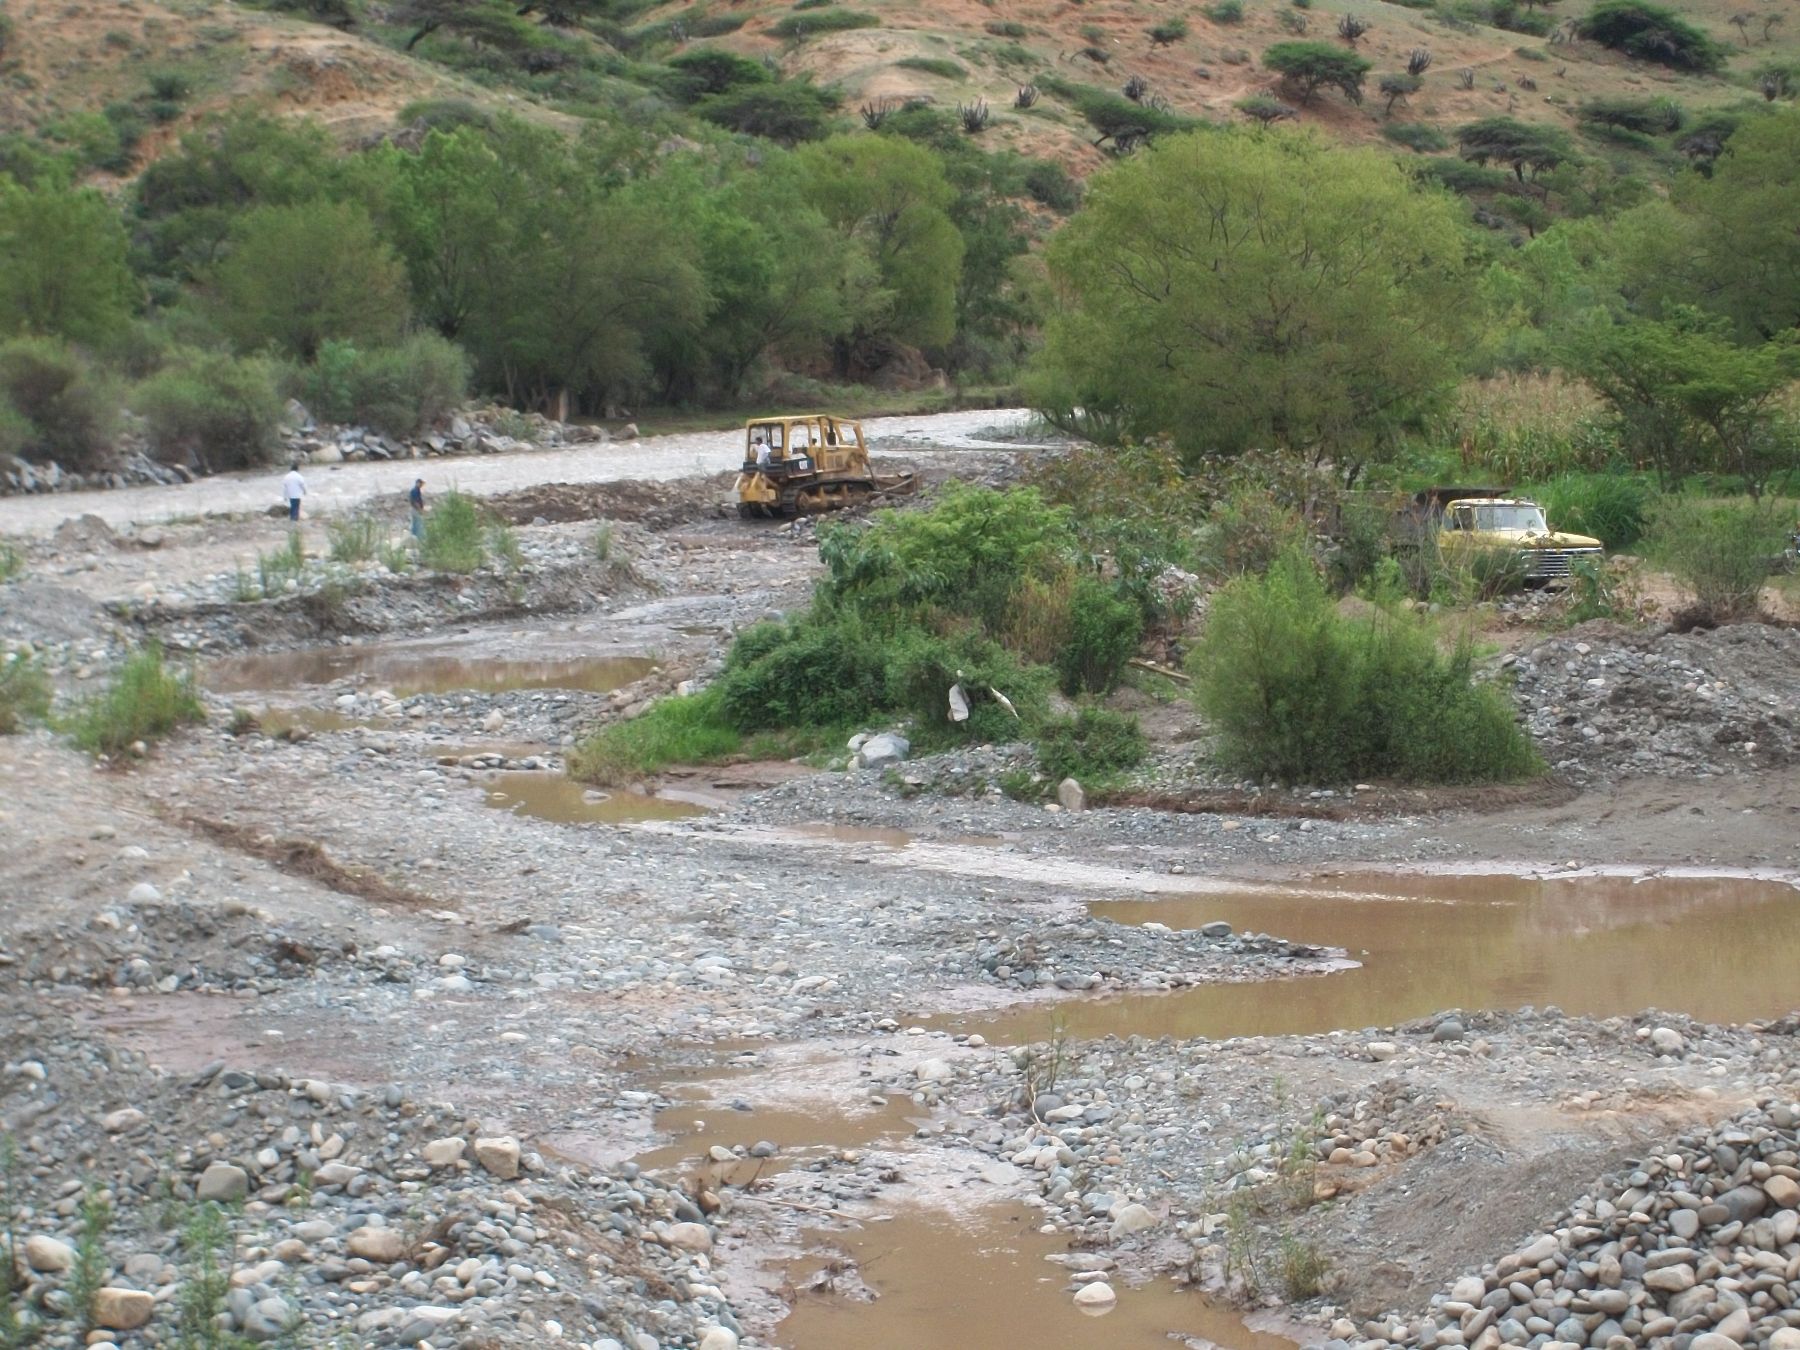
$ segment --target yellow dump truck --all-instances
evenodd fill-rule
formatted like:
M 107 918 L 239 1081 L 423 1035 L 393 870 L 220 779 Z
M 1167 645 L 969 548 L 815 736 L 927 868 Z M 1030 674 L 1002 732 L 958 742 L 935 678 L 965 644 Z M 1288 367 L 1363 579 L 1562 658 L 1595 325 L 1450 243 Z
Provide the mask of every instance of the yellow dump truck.
M 767 417 L 750 421 L 745 427 L 745 454 L 736 482 L 737 507 L 740 517 L 778 517 L 840 509 L 868 502 L 877 496 L 910 491 L 915 484 L 912 475 L 881 477 L 873 472 L 861 422 L 826 414 L 812 413 Z
M 1446 558 L 1467 560 L 1481 554 L 1516 553 L 1524 580 L 1531 585 L 1568 577 L 1580 559 L 1602 559 L 1605 550 L 1598 539 L 1552 530 L 1540 504 L 1493 489 L 1431 488 L 1414 496 L 1412 516 L 1423 528 L 1434 533 L 1438 547 Z

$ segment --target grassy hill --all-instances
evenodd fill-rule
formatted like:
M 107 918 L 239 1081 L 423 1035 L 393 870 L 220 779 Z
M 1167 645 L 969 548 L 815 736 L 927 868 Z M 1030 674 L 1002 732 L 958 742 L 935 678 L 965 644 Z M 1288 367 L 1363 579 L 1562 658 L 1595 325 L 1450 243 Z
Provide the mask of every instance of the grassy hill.
M 646 8 L 620 0 L 525 15 L 496 0 L 477 23 L 425 32 L 410 14 L 455 0 L 378 4 L 363 0 L 299 0 L 286 14 L 224 0 L 4 0 L 8 31 L 0 57 L 0 128 L 79 146 L 101 172 L 129 174 L 174 141 L 182 129 L 220 108 L 251 106 L 317 117 L 348 143 L 378 135 L 447 100 L 573 126 L 586 119 L 673 117 L 666 61 L 697 49 L 720 48 L 836 94 L 844 126 L 916 100 L 951 109 L 986 104 L 982 147 L 1054 159 L 1081 173 L 1103 162 L 1087 107 L 1130 88 L 1142 103 L 1217 122 L 1237 119 L 1242 101 L 1260 95 L 1283 99 L 1301 121 L 1349 143 L 1394 139 L 1454 154 L 1457 127 L 1502 115 L 1576 131 L 1581 152 L 1631 172 L 1679 162 L 1682 133 L 1709 114 L 1760 101 L 1755 75 L 1770 65 L 1800 65 L 1800 25 L 1766 2 L 1755 11 L 1724 0 L 1678 0 L 1672 7 L 1728 51 L 1718 74 L 1681 73 L 1569 36 L 1589 0 L 1523 8 L 1508 0 L 1440 0 L 1426 9 L 1372 0 L 1221 0 L 1206 6 L 1135 0 L 1057 0 L 1002 7 L 975 0 L 871 0 L 865 3 L 680 2 Z M 1355 48 L 1373 64 L 1361 106 L 1329 91 L 1303 103 L 1261 61 L 1269 45 L 1305 39 L 1346 45 L 1337 30 L 1346 14 L 1368 25 Z M 1683 115 L 1654 134 L 1582 122 L 1582 106 L 1616 100 L 1671 100 Z M 1432 58 L 1417 91 L 1389 104 L 1376 85 L 1422 49 Z M 1040 93 L 1033 107 L 1016 106 L 1024 85 Z

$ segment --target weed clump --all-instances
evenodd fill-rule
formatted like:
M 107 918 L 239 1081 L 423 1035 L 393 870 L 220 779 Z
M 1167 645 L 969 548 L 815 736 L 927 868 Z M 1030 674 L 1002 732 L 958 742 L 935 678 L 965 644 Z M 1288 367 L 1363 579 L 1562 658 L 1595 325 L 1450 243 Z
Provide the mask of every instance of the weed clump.
M 168 670 L 160 646 L 152 645 L 131 656 L 102 694 L 82 706 L 71 719 L 69 730 L 77 746 L 92 753 L 113 755 L 127 750 L 136 743 L 157 741 L 181 726 L 204 721 L 205 712 L 189 676 Z
M 1111 778 L 1142 763 L 1149 746 L 1136 717 L 1096 708 L 1082 708 L 1072 717 L 1056 717 L 1045 724 L 1039 734 L 1036 745 L 1040 766 L 1052 782 L 1070 776 L 1089 784 Z

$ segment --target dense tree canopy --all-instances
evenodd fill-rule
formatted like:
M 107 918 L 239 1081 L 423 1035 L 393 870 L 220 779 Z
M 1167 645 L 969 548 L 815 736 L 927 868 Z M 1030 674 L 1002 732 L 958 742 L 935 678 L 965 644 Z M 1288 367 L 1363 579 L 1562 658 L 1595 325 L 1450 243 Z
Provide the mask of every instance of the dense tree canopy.
M 19 187 L 0 176 L 0 319 L 0 335 L 26 334 L 63 337 L 86 342 L 100 342 L 121 330 L 130 318 L 138 287 L 127 264 L 127 239 L 116 210 L 94 190 L 73 190 L 48 182 L 33 189 Z
M 1034 384 L 1041 407 L 1115 414 L 1139 433 L 1168 433 L 1190 451 L 1234 452 L 1262 444 L 1357 457 L 1442 390 L 1455 374 L 1455 346 L 1467 323 L 1458 306 L 1466 277 L 1465 246 L 1451 202 L 1415 186 L 1391 160 L 1377 152 L 1331 149 L 1311 137 L 1243 132 L 1184 137 L 1165 142 L 1094 183 L 1087 209 L 1051 243 L 1048 263 L 1064 304 L 1049 325 Z

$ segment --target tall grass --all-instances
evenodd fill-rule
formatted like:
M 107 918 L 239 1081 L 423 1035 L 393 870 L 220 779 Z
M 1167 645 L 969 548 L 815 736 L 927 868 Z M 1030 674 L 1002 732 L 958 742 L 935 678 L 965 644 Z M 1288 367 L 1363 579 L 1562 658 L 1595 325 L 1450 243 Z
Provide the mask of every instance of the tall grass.
M 1482 472 L 1507 482 L 1540 481 L 1568 471 L 1596 472 L 1607 467 L 1621 451 L 1599 396 L 1586 384 L 1559 374 L 1510 374 L 1462 384 L 1447 415 L 1433 428 L 1434 438 L 1455 447 L 1465 470 Z
M 328 521 L 327 532 L 330 543 L 330 556 L 333 561 L 351 563 L 368 561 L 375 558 L 386 541 L 386 531 L 378 520 L 368 515 Z
M 262 595 L 269 596 L 282 589 L 288 579 L 296 579 L 303 573 L 306 560 L 303 541 L 298 531 L 289 534 L 283 547 L 272 553 L 258 555 L 258 579 Z
M 474 572 L 486 562 L 481 516 L 472 498 L 452 488 L 440 498 L 426 518 L 419 554 L 422 565 L 437 571 L 460 573 Z
M 1610 550 L 1628 549 L 1642 537 L 1656 493 L 1646 480 L 1634 474 L 1620 473 L 1563 473 L 1531 490 L 1530 495 L 1543 507 L 1552 529 L 1595 537 Z
M 130 657 L 101 695 L 83 704 L 70 719 L 68 730 L 77 745 L 93 753 L 118 754 L 140 741 L 152 743 L 183 725 L 204 721 L 204 709 L 187 674 L 168 670 L 160 646 L 150 645 Z
M 23 574 L 26 559 L 21 549 L 7 540 L 0 539 L 0 582 L 9 581 Z

